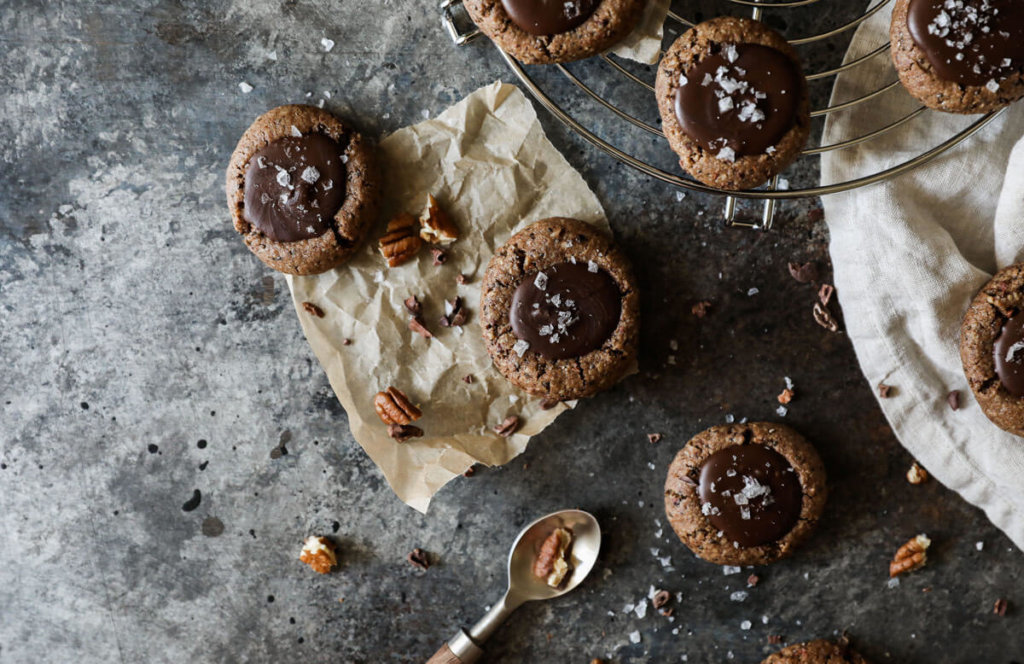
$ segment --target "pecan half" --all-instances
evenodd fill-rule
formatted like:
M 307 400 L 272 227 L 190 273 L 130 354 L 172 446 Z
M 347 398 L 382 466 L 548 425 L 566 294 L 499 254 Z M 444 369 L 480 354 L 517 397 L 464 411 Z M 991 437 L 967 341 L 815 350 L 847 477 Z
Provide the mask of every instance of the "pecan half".
M 572 541 L 572 534 L 567 528 L 557 528 L 544 540 L 539 550 L 532 569 L 534 576 L 544 580 L 550 587 L 559 587 L 564 581 L 570 570 L 568 559 L 568 554 Z
M 422 437 L 424 434 L 423 430 L 413 425 L 388 424 L 388 433 L 390 437 L 401 443 L 415 437 Z
M 509 437 L 518 429 L 520 424 L 518 416 L 513 415 L 508 417 L 499 425 L 494 427 L 494 431 L 499 435 L 503 437 Z
M 420 548 L 414 548 L 406 557 L 407 561 L 415 567 L 425 571 L 431 566 L 430 556 L 427 552 Z
M 907 472 L 906 477 L 908 482 L 914 485 L 922 484 L 928 480 L 929 476 L 926 470 L 915 461 Z
M 393 425 L 407 425 L 421 418 L 423 414 L 408 398 L 403 392 L 390 385 L 385 391 L 376 394 L 374 400 L 374 406 L 377 413 L 384 424 Z
M 927 563 L 927 556 L 926 551 L 932 542 L 925 534 L 920 534 L 911 539 L 905 544 L 899 548 L 890 564 L 889 573 L 891 578 L 922 568 Z
M 454 327 L 461 326 L 466 322 L 467 316 L 461 297 L 457 297 L 452 301 L 445 301 L 445 315 L 440 318 L 440 324 L 444 327 Z
M 412 215 L 402 212 L 388 223 L 385 235 L 381 237 L 378 243 L 380 252 L 386 260 L 389 267 L 395 267 L 403 264 L 414 258 L 423 244 L 423 240 L 417 233 L 416 227 L 417 221 Z
M 303 309 L 308 313 L 319 318 L 323 318 L 325 315 L 324 311 L 318 306 L 312 302 L 304 301 L 302 304 Z
M 421 227 L 420 236 L 426 242 L 437 244 L 449 244 L 458 239 L 459 234 L 458 230 L 446 212 L 442 209 L 433 195 L 428 194 L 427 206 L 420 218 Z

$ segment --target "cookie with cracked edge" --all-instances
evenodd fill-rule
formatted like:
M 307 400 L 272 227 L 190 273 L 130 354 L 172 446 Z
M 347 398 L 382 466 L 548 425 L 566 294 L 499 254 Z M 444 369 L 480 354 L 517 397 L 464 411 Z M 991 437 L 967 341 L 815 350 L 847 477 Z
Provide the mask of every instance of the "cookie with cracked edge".
M 960 354 L 964 373 L 979 405 L 984 413 L 997 427 L 1019 436 L 1024 436 L 1024 349 L 1019 346 L 1013 351 L 1014 336 L 1008 337 L 1000 342 L 1005 328 L 1019 336 L 1024 334 L 1024 262 L 1001 269 L 976 295 L 965 314 L 960 331 Z M 1012 355 L 1016 361 L 1006 362 L 1007 355 Z M 1001 350 L 1002 358 L 996 356 Z
M 658 67 L 655 92 L 662 121 L 662 129 L 671 147 L 679 156 L 680 167 L 697 180 L 712 187 L 728 190 L 748 189 L 761 185 L 790 165 L 801 153 L 810 133 L 810 117 L 808 88 L 797 53 L 781 35 L 761 22 L 743 18 L 721 17 L 700 23 L 680 36 L 665 53 Z M 764 47 L 783 55 L 795 70 L 797 100 L 792 104 L 792 126 L 771 144 L 771 150 L 736 157 L 732 162 L 718 157 L 720 152 L 713 151 L 685 131 L 676 109 L 676 97 L 687 71 L 692 71 L 707 59 L 720 54 L 726 45 Z M 687 77 L 687 85 L 700 86 L 703 79 L 690 82 Z
M 579 5 L 596 4 L 593 10 L 586 19 L 566 31 L 553 34 L 533 34 L 515 21 L 503 0 L 465 0 L 463 4 L 472 19 L 480 29 L 502 49 L 524 64 L 547 64 L 579 60 L 604 52 L 629 35 L 636 26 L 644 10 L 645 0 L 573 0 Z M 548 0 L 551 5 L 567 4 L 560 1 Z
M 825 640 L 817 640 L 809 642 L 791 645 L 763 660 L 761 664 L 870 664 L 866 659 L 847 645 Z
M 226 174 L 226 195 L 234 226 L 252 252 L 268 266 L 278 271 L 298 275 L 321 273 L 341 265 L 358 250 L 368 231 L 377 219 L 381 196 L 381 180 L 374 147 L 371 142 L 328 112 L 314 106 L 302 105 L 287 105 L 272 109 L 257 118 L 240 139 L 232 155 Z M 316 135 L 325 136 L 335 141 L 343 157 L 344 181 L 344 195 L 337 210 L 324 216 L 322 225 L 310 229 L 310 236 L 292 241 L 277 240 L 260 230 L 246 214 L 245 203 L 247 169 L 256 155 L 281 139 L 294 139 Z M 289 178 L 299 178 L 301 173 L 295 172 Z
M 639 298 L 630 262 L 603 232 L 589 224 L 570 218 L 549 218 L 531 224 L 513 236 L 495 252 L 483 278 L 480 317 L 484 342 L 494 365 L 507 380 L 530 394 L 557 401 L 587 397 L 610 387 L 623 377 L 636 360 L 639 324 Z M 586 266 L 586 273 L 595 280 L 595 289 L 615 294 L 618 313 L 604 316 L 609 319 L 592 326 L 582 320 L 581 335 L 589 335 L 588 339 L 566 339 L 549 347 L 550 338 L 537 340 L 536 348 L 522 349 L 523 342 L 513 327 L 513 305 L 537 294 L 538 274 L 550 275 L 550 284 L 559 282 L 558 269 L 568 273 L 577 266 Z M 542 308 L 558 315 L 548 302 Z
M 950 113 L 963 114 L 985 113 L 1002 108 L 1024 96 L 1024 62 L 1017 62 L 1002 76 L 998 77 L 996 90 L 989 89 L 983 81 L 972 84 L 944 79 L 924 49 L 915 40 L 910 27 L 909 20 L 911 5 L 917 0 L 897 0 L 893 10 L 890 26 L 891 56 L 900 80 L 905 89 L 914 97 L 930 108 Z M 1024 35 L 1023 25 L 1015 40 L 1019 49 L 1021 43 L 1020 36 Z M 1021 7 L 1010 4 L 1006 8 L 1021 13 Z
M 787 557 L 808 537 L 822 514 L 827 496 L 825 467 L 815 448 L 796 431 L 784 425 L 773 423 L 748 423 L 714 426 L 696 435 L 679 451 L 669 467 L 664 493 L 666 514 L 669 522 L 680 540 L 700 558 L 719 565 L 762 565 Z M 775 539 L 754 546 L 738 546 L 712 519 L 701 493 L 713 489 L 715 477 L 705 475 L 702 488 L 702 472 L 708 459 L 721 459 L 732 451 L 752 447 L 751 452 L 788 464 L 799 483 L 796 510 L 793 514 L 792 525 Z M 776 501 L 784 497 L 776 491 L 780 486 L 769 481 Z M 754 502 L 759 491 L 753 490 L 750 500 Z M 761 507 L 771 504 L 761 496 Z M 740 473 L 738 480 L 747 483 Z

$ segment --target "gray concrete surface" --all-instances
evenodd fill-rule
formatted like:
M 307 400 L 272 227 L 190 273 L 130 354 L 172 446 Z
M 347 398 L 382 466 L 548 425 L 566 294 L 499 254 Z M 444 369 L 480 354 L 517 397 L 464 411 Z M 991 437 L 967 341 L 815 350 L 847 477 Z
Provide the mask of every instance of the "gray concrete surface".
M 877 662 L 1024 662 L 1022 556 L 981 514 L 935 482 L 913 488 L 902 477 L 911 461 L 887 428 L 846 338 L 819 328 L 809 316 L 814 291 L 789 279 L 787 260 L 827 260 L 827 236 L 818 201 L 786 205 L 771 234 L 729 231 L 719 225 L 720 199 L 692 194 L 683 199 L 598 152 L 542 113 L 549 135 L 597 191 L 645 286 L 642 373 L 565 415 L 510 465 L 451 483 L 425 517 L 399 503 L 357 445 L 292 313 L 284 280 L 254 259 L 231 230 L 221 191 L 223 170 L 236 139 L 258 113 L 281 103 L 318 99 L 375 136 L 436 113 L 482 84 L 511 76 L 487 43 L 454 49 L 441 31 L 434 1 L 123 0 L 119 2 L 0 0 L 0 662 L 423 662 L 458 625 L 471 622 L 502 592 L 505 550 L 522 524 L 557 507 L 582 506 L 598 515 L 608 536 L 596 574 L 581 589 L 557 602 L 524 607 L 488 646 L 491 662 L 761 661 L 774 634 L 790 642 L 848 632 L 856 645 Z M 660 489 L 668 461 L 690 435 L 727 417 L 774 418 L 784 375 L 793 378 L 798 395 L 785 419 L 819 444 L 833 491 L 821 530 L 795 558 L 758 570 L 758 586 L 693 558 L 663 524 Z M 923 530 L 936 540 L 931 564 L 888 589 L 886 564 L 901 542 Z M 667 149 L 577 99 L 570 104 L 604 135 L 669 166 Z M 312 531 L 333 534 L 341 548 L 341 570 L 320 578 L 295 560 L 303 537 Z M 836 2 L 768 20 L 797 36 L 837 22 L 856 9 Z M 650 586 L 680 594 L 673 619 L 622 610 L 646 597 Z M 599 62 L 573 66 L 610 95 L 630 94 Z M 835 40 L 807 55 L 810 69 L 838 61 L 843 44 Z M 436 554 L 440 563 L 423 574 L 403 559 L 417 545 Z M 698 17 L 717 11 L 711 2 L 675 3 L 679 11 Z M 714 304 L 703 321 L 690 315 L 690 305 L 706 298 Z M 809 161 L 790 175 L 795 184 L 814 180 Z M 991 614 L 1000 596 L 1012 602 L 1005 618 Z M 666 435 L 658 445 L 646 442 L 652 430 Z M 199 507 L 182 510 L 198 489 Z

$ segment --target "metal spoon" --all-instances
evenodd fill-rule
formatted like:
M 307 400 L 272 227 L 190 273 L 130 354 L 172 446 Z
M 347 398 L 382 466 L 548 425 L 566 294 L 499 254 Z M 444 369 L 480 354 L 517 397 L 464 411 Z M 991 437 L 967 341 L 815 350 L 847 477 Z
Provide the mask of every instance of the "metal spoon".
M 504 596 L 481 620 L 468 630 L 462 629 L 428 660 L 427 664 L 470 664 L 477 661 L 483 653 L 481 646 L 489 638 L 514 610 L 527 601 L 554 599 L 563 595 L 577 587 L 586 577 L 594 566 L 600 549 L 601 533 L 597 520 L 589 513 L 579 510 L 563 510 L 543 517 L 530 524 L 519 534 L 510 552 L 508 565 L 509 585 Z M 559 526 L 572 531 L 573 539 L 570 553 L 572 569 L 564 584 L 557 588 L 551 587 L 542 579 L 533 575 L 532 567 L 541 544 Z

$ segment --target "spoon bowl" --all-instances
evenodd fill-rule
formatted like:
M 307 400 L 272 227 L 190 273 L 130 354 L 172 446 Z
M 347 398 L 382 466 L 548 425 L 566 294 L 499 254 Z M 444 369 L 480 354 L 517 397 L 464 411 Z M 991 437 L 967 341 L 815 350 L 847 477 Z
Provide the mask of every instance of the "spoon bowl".
M 516 595 L 523 601 L 544 600 L 561 596 L 577 587 L 588 575 L 596 563 L 601 544 L 601 530 L 596 518 L 587 512 L 579 510 L 564 510 L 544 516 L 530 524 L 521 532 L 512 547 L 508 562 L 509 592 Z M 533 574 L 533 565 L 542 543 L 556 528 L 565 528 L 572 533 L 572 543 L 569 551 L 570 571 L 566 581 L 558 587 L 551 587 L 542 579 Z

